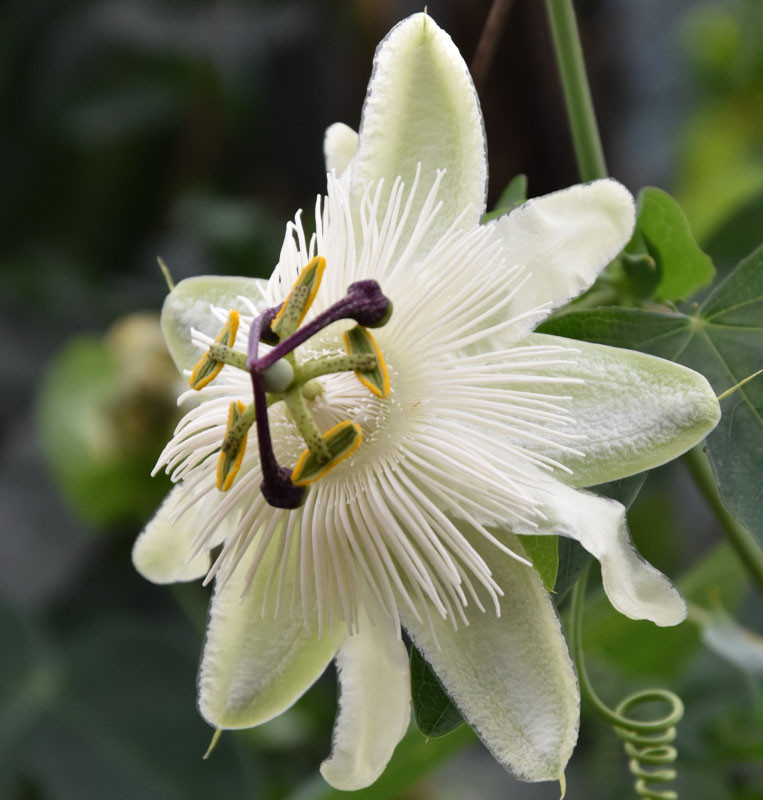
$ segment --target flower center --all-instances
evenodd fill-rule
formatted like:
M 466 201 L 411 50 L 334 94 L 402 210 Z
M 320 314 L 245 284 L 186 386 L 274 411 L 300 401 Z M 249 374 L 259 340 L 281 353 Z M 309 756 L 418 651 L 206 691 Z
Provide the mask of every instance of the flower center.
M 240 401 L 231 403 L 226 429 L 217 464 L 217 488 L 225 492 L 232 486 L 243 460 L 249 429 L 256 424 L 260 463 L 263 477 L 260 489 L 267 502 L 274 507 L 289 509 L 299 507 L 304 501 L 308 486 L 325 475 L 361 445 L 362 435 L 359 425 L 351 420 L 342 421 L 323 434 L 316 424 L 308 405 L 322 390 L 315 379 L 328 374 L 352 371 L 375 396 L 388 398 L 390 390 L 388 371 L 380 350 L 368 328 L 384 326 L 392 314 L 392 305 L 375 280 L 364 280 L 350 284 L 344 297 L 302 326 L 305 317 L 317 294 L 325 266 L 325 260 L 318 255 L 304 267 L 284 302 L 280 306 L 268 309 L 254 319 L 250 328 L 247 355 L 234 349 L 239 323 L 239 313 L 233 309 L 215 341 L 195 366 L 190 379 L 191 388 L 200 389 L 209 384 L 227 364 L 249 372 L 253 390 L 253 402 L 247 407 Z M 267 409 L 276 402 L 284 402 L 291 418 L 307 447 L 291 470 L 279 464 L 274 454 Z M 295 350 L 332 323 L 344 319 L 351 319 L 357 324 L 343 334 L 344 352 L 300 363 Z M 270 345 L 271 349 L 260 355 L 261 343 Z

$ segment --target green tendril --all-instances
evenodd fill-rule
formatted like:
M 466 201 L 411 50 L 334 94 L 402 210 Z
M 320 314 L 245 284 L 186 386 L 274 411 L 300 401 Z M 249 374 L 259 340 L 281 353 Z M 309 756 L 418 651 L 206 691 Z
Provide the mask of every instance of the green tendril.
M 673 743 L 676 738 L 676 726 L 683 716 L 684 708 L 682 701 L 675 693 L 665 689 L 648 689 L 630 695 L 620 702 L 614 710 L 608 707 L 598 696 L 592 686 L 585 666 L 582 637 L 584 598 L 588 572 L 587 566 L 573 590 L 571 616 L 571 648 L 577 671 L 582 695 L 599 715 L 613 726 L 614 732 L 623 742 L 626 755 L 629 760 L 629 768 L 635 779 L 634 786 L 637 795 L 645 800 L 677 800 L 679 794 L 663 785 L 675 780 L 677 773 L 671 766 L 676 760 L 678 753 Z M 635 720 L 626 715 L 638 707 L 655 702 L 664 703 L 669 710 L 665 716 L 650 720 Z

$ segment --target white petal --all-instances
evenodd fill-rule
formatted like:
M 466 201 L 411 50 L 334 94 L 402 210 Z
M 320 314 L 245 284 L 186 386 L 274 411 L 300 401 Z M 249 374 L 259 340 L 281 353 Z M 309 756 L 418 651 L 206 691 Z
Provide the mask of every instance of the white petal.
M 350 163 L 358 148 L 358 133 L 344 123 L 335 123 L 327 128 L 324 138 L 324 154 L 327 173 L 334 171 L 339 178 Z
M 339 624 L 319 638 L 315 618 L 312 632 L 305 627 L 301 608 L 290 608 L 292 569 L 288 570 L 289 581 L 285 584 L 284 601 L 276 616 L 274 591 L 265 596 L 276 544 L 272 543 L 268 549 L 251 585 L 242 598 L 248 569 L 257 553 L 253 545 L 229 580 L 221 588 L 217 583 L 210 608 L 210 615 L 198 683 L 200 712 L 209 723 L 219 728 L 246 728 L 265 722 L 286 710 L 314 683 L 334 656 L 346 633 L 346 626 Z
M 444 203 L 429 233 L 427 243 L 435 242 L 466 207 L 472 206 L 464 219 L 465 226 L 477 224 L 484 210 L 487 175 L 486 147 L 481 112 L 469 70 L 451 38 L 425 13 L 417 13 L 400 22 L 378 46 L 361 121 L 360 140 L 352 177 L 354 200 L 358 202 L 366 185 L 382 178 L 387 182 L 387 194 L 394 179 L 399 175 L 408 187 L 412 186 L 418 163 L 422 165 L 421 184 L 411 211 L 411 218 L 416 218 L 438 169 L 447 169 L 439 195 Z
M 550 375 L 583 379 L 583 383 L 542 384 L 543 393 L 570 397 L 559 403 L 572 417 L 574 433 L 584 437 L 574 445 L 582 456 L 573 451 L 561 452 L 540 442 L 535 448 L 537 453 L 555 458 L 574 472 L 570 475 L 559 472 L 558 477 L 566 483 L 578 487 L 593 485 L 620 478 L 658 466 L 682 454 L 699 442 L 715 427 L 720 417 L 720 408 L 712 387 L 702 375 L 681 365 L 656 357 L 632 351 L 558 337 L 534 334 L 521 341 L 521 345 L 563 347 L 569 362 L 547 369 Z M 521 383 L 511 387 L 521 391 Z
M 250 315 L 252 310 L 240 298 L 245 297 L 259 310 L 264 310 L 266 305 L 264 299 L 268 281 L 252 278 L 221 276 L 200 276 L 180 281 L 165 299 L 161 316 L 161 326 L 169 350 L 179 370 L 191 369 L 201 356 L 198 349 L 191 341 L 191 327 L 214 338 L 222 326 L 220 322 L 210 311 L 210 306 L 214 305 L 227 310 L 234 309 Z
M 575 675 L 553 605 L 536 572 L 483 542 L 473 542 L 493 569 L 493 577 L 505 592 L 500 601 L 501 615 L 498 619 L 491 605 L 485 613 L 472 608 L 469 613 L 469 625 L 454 630 L 451 621 L 433 617 L 431 627 L 406 615 L 405 625 L 416 645 L 431 665 L 448 693 L 468 722 L 500 763 L 520 778 L 528 781 L 557 780 L 561 775 L 576 743 L 579 719 L 579 694 Z M 523 552 L 515 537 L 507 536 L 505 543 L 517 552 Z
M 573 187 L 531 200 L 510 213 L 492 222 L 502 238 L 508 264 L 525 266 L 531 276 L 517 297 L 517 303 L 511 310 L 513 315 L 529 311 L 547 302 L 551 304 L 547 312 L 564 304 L 590 287 L 600 272 L 621 250 L 630 239 L 635 221 L 634 201 L 627 189 L 614 180 L 607 179 Z M 535 317 L 531 328 L 538 324 L 540 317 Z
M 628 532 L 624 507 L 618 502 L 570 487 L 538 473 L 533 479 L 536 484 L 533 494 L 546 518 L 537 529 L 520 530 L 515 526 L 515 532 L 535 534 L 556 534 L 575 539 L 600 562 L 604 590 L 613 606 L 629 618 L 650 620 L 661 627 L 679 624 L 686 616 L 686 606 L 680 594 L 665 576 L 646 561 L 633 546 Z
M 390 759 L 395 748 L 407 730 L 410 719 L 410 683 L 409 664 L 406 648 L 389 623 L 374 626 L 366 616 L 361 618 L 359 631 L 349 636 L 339 651 L 336 659 L 341 690 L 339 711 L 335 726 L 331 756 L 321 764 L 321 774 L 330 785 L 344 791 L 354 791 L 370 785 L 380 776 Z
M 182 487 L 175 486 L 138 537 L 133 548 L 132 555 L 133 564 L 141 575 L 154 583 L 161 584 L 193 580 L 204 577 L 210 565 L 209 553 L 205 550 L 190 560 L 192 549 L 192 541 L 197 529 L 197 520 L 192 513 L 182 515 L 174 524 L 170 519 L 183 495 Z

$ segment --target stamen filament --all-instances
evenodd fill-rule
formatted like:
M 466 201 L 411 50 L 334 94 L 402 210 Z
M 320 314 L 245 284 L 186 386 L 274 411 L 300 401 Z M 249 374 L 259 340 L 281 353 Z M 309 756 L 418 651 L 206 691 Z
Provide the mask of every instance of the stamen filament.
M 366 371 L 374 369 L 377 364 L 376 356 L 370 352 L 366 354 L 340 355 L 310 361 L 300 365 L 295 375 L 296 381 L 300 384 L 306 383 L 310 380 L 329 374 L 352 371 Z
M 209 348 L 207 355 L 213 361 L 230 365 L 242 370 L 247 370 L 246 364 L 247 358 L 245 354 L 238 351 L 233 348 L 218 342 L 214 342 Z
M 292 390 L 285 393 L 283 398 L 294 423 L 301 436 L 307 445 L 309 450 L 320 463 L 327 463 L 331 458 L 331 452 L 320 431 L 315 423 L 299 390 Z

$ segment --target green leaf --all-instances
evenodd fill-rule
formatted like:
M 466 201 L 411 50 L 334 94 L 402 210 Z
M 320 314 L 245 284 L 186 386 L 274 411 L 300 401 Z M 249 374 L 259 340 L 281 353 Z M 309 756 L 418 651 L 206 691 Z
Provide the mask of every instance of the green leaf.
M 418 728 L 425 736 L 433 738 L 442 736 L 452 731 L 463 723 L 461 715 L 446 693 L 426 661 L 416 648 L 412 646 L 410 659 L 411 675 L 411 686 L 414 716 Z
M 621 257 L 624 271 L 627 278 L 630 291 L 634 298 L 638 300 L 645 300 L 653 296 L 660 280 L 660 272 L 653 258 L 646 253 L 636 253 L 624 252 Z M 633 245 L 632 241 L 629 247 Z
M 553 591 L 556 583 L 559 562 L 558 537 L 554 536 L 543 536 L 519 535 L 519 539 L 525 552 L 540 575 L 547 590 Z
M 552 599 L 557 608 L 561 603 L 577 581 L 586 565 L 590 563 L 592 556 L 575 540 L 565 537 L 559 537 L 558 548 L 559 562 L 556 583 Z
M 526 202 L 527 198 L 527 176 L 523 174 L 518 174 L 509 182 L 502 192 L 496 204 L 494 210 L 484 215 L 483 219 L 483 223 L 499 217 L 511 211 Z
M 762 245 L 737 266 L 693 314 L 665 313 L 628 309 L 600 309 L 568 313 L 548 321 L 539 328 L 542 332 L 638 350 L 679 362 L 705 375 L 719 396 L 763 367 L 763 249 Z M 760 483 L 763 472 L 763 376 L 758 376 L 721 401 L 722 417 L 718 426 L 705 440 L 723 504 L 763 543 L 763 506 L 760 502 Z
M 638 201 L 639 209 L 637 224 L 637 232 L 643 239 L 650 255 L 654 260 L 660 273 L 660 277 L 655 290 L 656 297 L 666 300 L 677 300 L 687 298 L 698 289 L 710 283 L 715 273 L 711 260 L 699 247 L 694 238 L 685 215 L 676 201 L 662 190 L 652 187 L 646 187 L 640 192 Z

